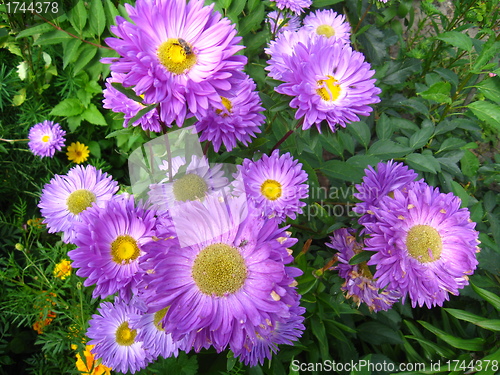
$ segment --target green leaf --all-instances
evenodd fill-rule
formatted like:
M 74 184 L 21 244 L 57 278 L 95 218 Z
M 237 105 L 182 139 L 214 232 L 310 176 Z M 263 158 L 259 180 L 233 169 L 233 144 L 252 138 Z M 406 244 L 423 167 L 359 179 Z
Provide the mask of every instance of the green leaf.
M 103 5 L 102 0 L 91 0 L 89 13 L 91 16 L 89 20 L 89 26 L 91 31 L 93 32 L 95 36 L 100 37 L 104 30 L 106 25 L 106 19 Z
M 251 32 L 255 28 L 261 24 L 265 17 L 265 7 L 262 2 L 253 12 L 246 16 L 242 18 L 241 22 L 239 24 L 239 35 L 245 35 Z
M 480 166 L 480 164 L 479 160 L 475 154 L 468 150 L 465 150 L 464 156 L 462 158 L 460 162 L 461 162 L 461 170 L 464 175 L 469 177 L 473 177 L 477 175 L 478 170 Z
M 375 165 L 380 162 L 380 158 L 370 155 L 365 155 L 357 154 L 349 158 L 346 162 L 350 165 L 351 165 L 362 168 L 363 170 L 367 168 L 370 165 L 374 166 Z
M 446 151 L 451 150 L 458 149 L 466 144 L 464 140 L 456 138 L 448 138 L 444 140 L 436 154 Z
M 89 44 L 85 43 L 84 43 L 79 48 L 77 53 L 79 57 L 77 61 L 75 63 L 73 67 L 73 75 L 76 76 L 90 61 L 96 55 L 97 51 L 98 48 Z
M 29 28 L 20 32 L 19 33 L 16 37 L 16 39 L 22 38 L 38 34 L 42 34 L 55 29 L 54 28 L 53 26 L 47 23 L 42 23 L 42 24 Z
M 107 24 L 113 24 L 115 23 L 115 19 L 119 14 L 118 10 L 117 9 L 113 3 L 112 0 L 104 0 L 104 8 L 106 16 Z
M 395 331 L 390 327 L 384 324 L 374 321 L 369 322 L 365 322 L 358 326 L 358 334 L 360 339 L 364 341 L 374 345 L 389 344 L 397 345 L 402 344 L 402 338 L 399 332 Z
M 486 319 L 483 317 L 476 315 L 472 313 L 457 309 L 445 308 L 443 309 L 456 318 L 462 320 L 472 323 L 482 328 L 494 331 L 500 331 L 500 319 Z
M 64 116 L 66 117 L 79 115 L 84 111 L 84 107 L 78 99 L 71 98 L 67 98 L 55 106 L 49 114 L 55 116 Z
M 469 202 L 470 197 L 469 195 L 460 184 L 455 181 L 451 181 L 453 193 L 460 198 L 462 202 L 461 207 L 467 207 Z
M 448 82 L 435 82 L 431 87 L 426 90 L 422 92 L 416 93 L 423 98 L 428 100 L 432 100 L 436 102 L 441 104 L 443 103 L 450 104 L 452 103 L 451 98 L 451 84 Z
M 495 37 L 493 34 L 487 42 L 483 44 L 483 47 L 476 61 L 471 69 L 471 73 L 480 73 L 484 66 L 489 63 L 492 58 L 500 52 L 500 41 L 495 41 Z
M 491 304 L 496 310 L 500 312 L 500 297 L 497 295 L 487 290 L 480 288 L 476 286 L 471 282 L 470 284 L 474 291 L 485 300 Z
M 409 335 L 404 336 L 404 337 L 418 341 L 423 348 L 427 351 L 431 352 L 432 351 L 442 357 L 449 358 L 453 358 L 455 353 L 451 350 L 442 346 L 443 345 L 438 345 L 429 340 L 420 337 Z
M 320 350 L 322 358 L 326 360 L 330 358 L 328 347 L 328 340 L 324 324 L 317 315 L 313 315 L 310 320 L 312 332 L 317 338 L 320 345 Z
M 340 2 L 343 0 L 314 0 L 314 7 L 317 8 L 329 6 Z
M 351 265 L 355 265 L 360 263 L 367 262 L 371 257 L 374 253 L 375 252 L 369 251 L 361 251 L 361 252 L 355 255 L 349 260 L 349 264 Z
M 78 39 L 74 38 L 73 38 L 64 43 L 63 46 L 63 69 L 65 69 L 69 63 L 75 62 L 81 52 L 79 48 L 82 43 L 82 41 Z
M 359 122 L 354 122 L 352 123 L 346 128 L 363 147 L 367 148 L 369 144 L 371 137 L 370 129 L 366 123 L 362 121 L 357 121 Z
M 33 43 L 36 45 L 48 45 L 61 43 L 67 41 L 72 38 L 71 36 L 64 32 L 60 30 L 54 30 L 43 34 Z
M 128 98 L 133 100 L 139 103 L 142 103 L 142 98 L 137 95 L 133 89 L 128 87 L 124 87 L 121 83 L 117 82 L 112 82 L 112 86 L 117 90 L 128 97 Z
M 133 124 L 139 119 L 143 116 L 150 111 L 154 109 L 159 105 L 157 104 L 152 104 L 142 109 L 133 117 L 129 120 L 129 124 Z
M 422 64 L 420 60 L 414 58 L 410 58 L 405 60 L 402 62 L 394 61 L 390 61 L 385 75 L 381 80 L 381 82 L 387 85 L 395 85 L 404 83 L 408 77 L 420 71 Z
M 80 126 L 82 119 L 80 115 L 75 115 L 77 116 L 72 116 L 67 118 L 66 120 L 68 124 L 70 131 L 73 132 Z
M 95 141 L 90 141 L 88 144 L 89 149 L 91 154 L 97 158 L 100 158 L 101 156 L 101 149 L 99 143 Z
M 103 116 L 97 108 L 92 102 L 88 107 L 82 114 L 82 118 L 92 124 L 99 125 L 107 125 L 106 121 Z
M 481 82 L 476 86 L 483 95 L 497 104 L 500 104 L 500 77 L 493 77 L 485 80 Z
M 429 172 L 435 174 L 441 170 L 440 165 L 438 160 L 431 155 L 427 155 L 415 153 L 412 153 L 406 157 L 406 163 L 412 168 L 418 171 Z
M 433 126 L 427 126 L 420 129 L 411 136 L 409 140 L 409 147 L 413 149 L 413 150 L 421 148 L 426 145 L 430 138 L 433 134 L 435 130 Z
M 362 178 L 364 175 L 364 170 L 361 168 L 342 161 L 336 160 L 329 160 L 323 164 L 323 165 L 320 169 L 326 176 L 344 181 L 361 182 Z
M 84 0 L 77 0 L 75 6 L 71 10 L 69 14 L 69 20 L 71 24 L 77 31 L 81 35 L 87 21 L 87 11 L 84 4 Z
M 485 342 L 483 338 L 465 339 L 459 338 L 449 334 L 435 327 L 429 323 L 424 321 L 419 320 L 418 322 L 425 328 L 434 334 L 439 338 L 451 346 L 455 348 L 470 351 L 483 351 Z
M 378 137 L 380 140 L 384 140 L 389 139 L 392 135 L 395 129 L 393 128 L 392 123 L 388 116 L 384 114 L 382 114 L 376 125 L 376 133 Z
M 463 33 L 456 31 L 449 31 L 436 36 L 436 40 L 437 39 L 444 41 L 444 42 L 453 46 L 470 52 L 472 50 L 473 46 L 471 38 L 467 35 Z
M 412 148 L 402 146 L 392 141 L 388 140 L 380 140 L 371 145 L 367 153 L 370 155 L 377 156 L 382 159 L 387 160 L 392 158 L 396 158 L 403 157 L 412 152 Z
M 474 114 L 481 120 L 492 126 L 497 132 L 500 132 L 500 107 L 497 105 L 487 101 L 477 101 L 468 105 L 468 108 L 471 109 Z

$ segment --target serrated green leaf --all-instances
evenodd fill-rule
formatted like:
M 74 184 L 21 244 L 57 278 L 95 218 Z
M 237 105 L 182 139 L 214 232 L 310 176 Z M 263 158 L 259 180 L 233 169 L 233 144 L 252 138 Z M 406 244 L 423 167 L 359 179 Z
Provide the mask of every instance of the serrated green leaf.
M 500 77 L 491 77 L 481 82 L 476 86 L 481 93 L 487 98 L 491 100 L 497 104 L 500 104 Z
M 492 58 L 500 52 L 500 41 L 495 41 L 495 36 L 491 36 L 487 42 L 483 44 L 483 47 L 476 61 L 472 67 L 471 72 L 475 73 L 479 73 Z
M 79 47 L 79 48 L 77 53 L 79 57 L 77 61 L 75 63 L 73 67 L 73 75 L 76 76 L 80 71 L 86 67 L 86 66 L 90 61 L 96 55 L 97 51 L 98 48 L 89 44 L 85 43 Z
M 449 31 L 438 35 L 436 38 L 437 39 L 444 41 L 444 42 L 453 46 L 470 52 L 473 46 L 471 38 L 467 35 L 463 33 L 456 31 Z
M 482 351 L 484 348 L 485 340 L 481 338 L 465 339 L 459 338 L 445 332 L 435 327 L 429 323 L 424 321 L 419 320 L 418 322 L 425 328 L 434 334 L 439 338 L 451 346 L 455 348 L 460 349 L 471 351 Z
M 432 100 L 438 103 L 443 103 L 450 104 L 452 103 L 451 96 L 451 84 L 448 82 L 436 82 L 430 87 L 426 90 L 416 94 L 427 100 Z
M 431 155 L 427 155 L 415 153 L 412 153 L 406 157 L 406 163 L 412 168 L 418 171 L 429 172 L 434 174 L 440 171 L 439 161 Z
M 67 41 L 72 38 L 72 37 L 63 31 L 59 30 L 55 30 L 42 34 L 39 38 L 38 37 L 34 43 L 36 45 L 48 45 L 61 43 Z
M 500 106 L 487 101 L 477 101 L 468 105 L 468 108 L 471 109 L 474 114 L 481 120 L 492 126 L 497 132 L 500 132 Z
M 72 98 L 67 98 L 55 106 L 50 113 L 50 115 L 57 116 L 62 116 L 67 117 L 79 115 L 84 111 L 84 107 L 79 100 Z
M 69 13 L 69 20 L 71 24 L 80 35 L 81 35 L 86 24 L 87 20 L 87 11 L 84 4 L 84 1 L 80 0 L 77 0 L 75 5 Z
M 92 102 L 88 107 L 81 115 L 83 119 L 95 125 L 107 125 L 106 121 L 103 116 L 97 108 Z
M 103 5 L 102 0 L 91 0 L 89 13 L 91 16 L 89 20 L 89 25 L 90 29 L 94 34 L 95 36 L 100 37 L 104 31 L 106 24 L 106 19 Z
M 38 25 L 27 29 L 20 32 L 19 33 L 16 37 L 16 39 L 22 38 L 38 34 L 42 34 L 55 29 L 54 28 L 53 26 L 47 23 L 43 23 L 43 24 Z
M 361 121 L 357 121 L 359 122 L 354 122 L 352 123 L 346 128 L 365 149 L 368 147 L 371 137 L 370 130 L 368 126 L 365 122 Z
M 76 61 L 76 60 L 81 52 L 82 51 L 78 48 L 81 46 L 82 42 L 81 40 L 74 38 L 73 38 L 64 43 L 63 46 L 63 69 L 65 69 L 69 63 Z

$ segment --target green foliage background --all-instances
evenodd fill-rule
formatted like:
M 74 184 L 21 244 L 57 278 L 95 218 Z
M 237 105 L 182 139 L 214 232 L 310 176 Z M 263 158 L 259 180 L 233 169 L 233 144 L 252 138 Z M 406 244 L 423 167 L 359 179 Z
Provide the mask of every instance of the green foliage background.
M 453 0 L 445 15 L 443 2 L 394 0 L 385 5 L 375 1 L 314 0 L 312 9 L 329 8 L 346 15 L 353 29 L 352 47 L 364 53 L 376 72 L 377 84 L 383 91 L 372 115 L 333 134 L 327 129 L 321 134 L 314 129 L 294 131 L 280 146 L 281 152 L 291 152 L 303 165 L 308 174 L 311 193 L 305 215 L 289 221 L 293 235 L 300 240 L 294 248 L 295 264 L 305 272 L 298 280 L 303 306 L 307 307 L 304 337 L 293 347 L 284 346 L 266 365 L 246 368 L 228 354 L 209 351 L 159 361 L 140 373 L 147 374 L 179 373 L 242 374 L 295 374 L 290 361 L 313 362 L 332 360 L 342 363 L 363 359 L 378 363 L 426 363 L 426 371 L 403 373 L 496 374 L 495 368 L 479 370 L 476 360 L 500 360 L 500 140 L 500 65 L 499 0 Z M 121 116 L 102 108 L 102 90 L 110 68 L 99 59 L 117 55 L 103 43 L 117 14 L 127 17 L 123 0 L 59 1 L 64 11 L 58 18 L 44 19 L 31 15 L 7 13 L 5 2 L 0 7 L 0 290 L 0 373 L 61 374 L 76 373 L 74 343 L 81 349 L 87 322 L 98 304 L 75 274 L 63 281 L 53 277 L 53 269 L 71 247 L 28 220 L 41 216 L 37 206 L 42 188 L 55 174 L 64 174 L 73 166 L 62 152 L 52 159 L 41 159 L 31 154 L 24 140 L 30 127 L 47 119 L 60 123 L 67 132 L 67 144 L 77 141 L 87 144 L 91 152 L 89 163 L 110 173 L 125 189 L 129 183 L 126 159 L 135 148 L 156 136 L 135 128 L 123 128 Z M 401 160 L 432 185 L 460 197 L 480 232 L 479 266 L 460 296 L 452 296 L 443 308 L 411 308 L 408 302 L 387 312 L 372 313 L 344 298 L 337 273 L 323 270 L 334 253 L 324 245 L 334 229 L 355 224 L 357 219 L 349 209 L 332 215 L 332 207 L 353 207 L 353 185 L 360 182 L 366 167 L 388 159 Z M 272 36 L 264 19 L 274 3 L 260 0 L 216 0 L 214 8 L 237 24 L 249 62 L 246 70 L 257 83 L 267 118 L 260 135 L 249 146 L 217 154 L 209 152 L 210 161 L 237 163 L 268 151 L 298 124 L 286 98 L 272 90 L 278 83 L 266 77 L 264 68 L 268 58 L 263 49 Z M 31 328 L 41 312 L 45 317 L 52 310 L 58 315 L 40 336 Z M 41 311 L 33 308 L 44 305 L 48 293 L 56 294 Z M 383 374 L 376 371 L 357 371 L 350 374 Z M 442 369 L 431 369 L 429 365 L 441 361 Z M 452 368 L 454 363 L 471 367 Z

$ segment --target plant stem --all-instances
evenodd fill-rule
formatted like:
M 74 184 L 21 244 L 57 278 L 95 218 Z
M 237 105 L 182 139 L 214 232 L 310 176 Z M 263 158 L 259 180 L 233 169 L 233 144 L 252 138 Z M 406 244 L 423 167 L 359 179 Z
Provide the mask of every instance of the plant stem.
M 289 130 L 274 146 L 271 150 L 270 153 L 271 153 L 281 145 L 292 133 L 302 125 L 304 121 L 304 116 L 297 124 L 295 128 L 296 129 Z

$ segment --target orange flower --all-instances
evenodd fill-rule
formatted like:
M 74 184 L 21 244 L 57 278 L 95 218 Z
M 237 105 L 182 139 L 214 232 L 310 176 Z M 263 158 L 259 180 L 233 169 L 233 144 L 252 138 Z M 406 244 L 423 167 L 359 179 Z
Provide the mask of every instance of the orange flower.
M 77 359 L 76 364 L 77 369 L 83 374 L 88 375 L 110 375 L 111 368 L 104 365 L 95 360 L 94 355 L 90 352 L 94 345 L 86 345 L 84 352 L 85 362 L 81 357 L 80 353 L 77 353 L 76 356 Z M 77 345 L 73 344 L 71 346 L 72 350 L 77 350 Z

